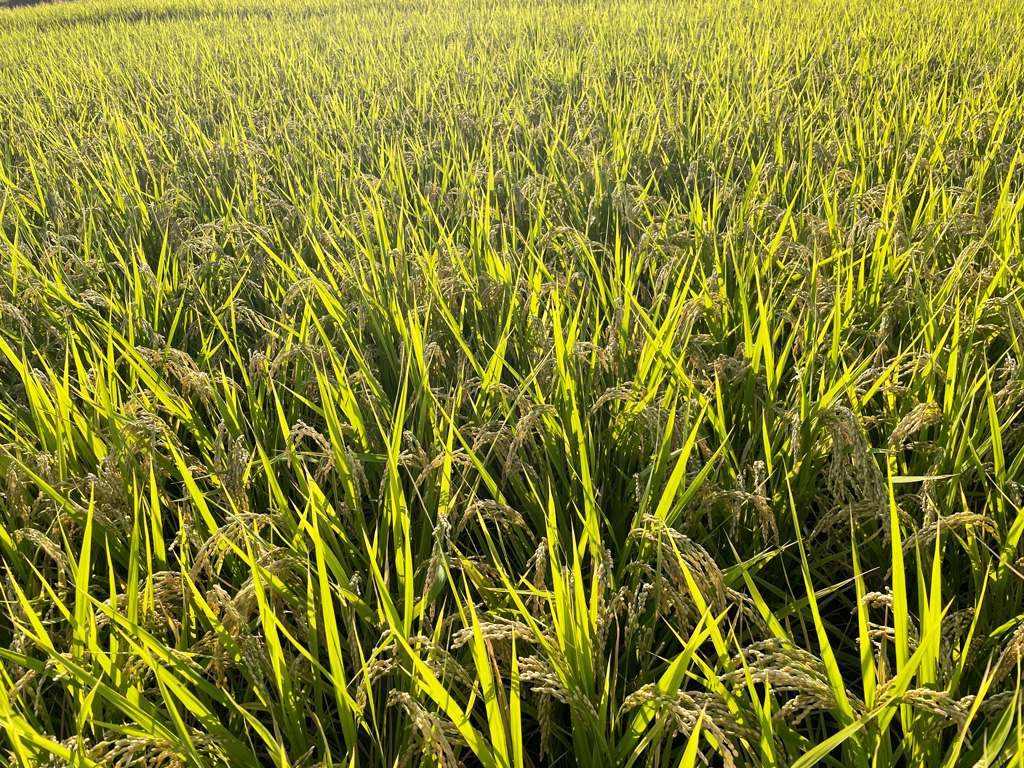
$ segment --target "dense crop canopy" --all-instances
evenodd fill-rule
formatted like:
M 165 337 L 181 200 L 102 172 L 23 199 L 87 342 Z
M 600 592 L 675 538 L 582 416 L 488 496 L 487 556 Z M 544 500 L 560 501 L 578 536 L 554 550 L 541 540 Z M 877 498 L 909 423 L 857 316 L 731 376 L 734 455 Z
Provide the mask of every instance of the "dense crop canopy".
M 1021 766 L 1024 633 L 1024 276 L 1021 249 L 1024 202 L 1024 12 L 1015 0 L 431 1 L 88 0 L 0 13 L 0 698 L 0 752 L 15 766 L 484 766 L 902 766 Z

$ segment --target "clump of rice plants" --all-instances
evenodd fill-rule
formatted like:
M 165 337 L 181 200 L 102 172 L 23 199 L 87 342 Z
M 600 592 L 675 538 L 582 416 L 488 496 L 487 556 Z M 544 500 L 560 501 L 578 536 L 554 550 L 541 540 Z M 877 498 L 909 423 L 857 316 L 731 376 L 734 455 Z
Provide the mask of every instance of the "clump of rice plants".
M 1021 765 L 1024 634 L 1024 283 L 1021 244 L 1024 204 L 1024 9 L 1013 0 L 830 0 L 558 1 L 84 0 L 0 13 L 0 756 L 12 766 L 385 767 L 695 766 L 1005 768 Z

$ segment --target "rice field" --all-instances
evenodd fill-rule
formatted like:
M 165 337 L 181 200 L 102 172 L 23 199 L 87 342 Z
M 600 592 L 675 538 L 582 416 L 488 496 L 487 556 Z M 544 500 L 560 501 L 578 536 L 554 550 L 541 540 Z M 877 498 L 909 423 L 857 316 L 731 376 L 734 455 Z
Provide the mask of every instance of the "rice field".
M 1012 768 L 1024 762 L 1024 370 L 1024 152 L 1024 8 L 1013 0 L 686 0 L 435 0 L 86 0 L 0 11 L 0 757 L 12 766 L 363 768 L 437 767 Z

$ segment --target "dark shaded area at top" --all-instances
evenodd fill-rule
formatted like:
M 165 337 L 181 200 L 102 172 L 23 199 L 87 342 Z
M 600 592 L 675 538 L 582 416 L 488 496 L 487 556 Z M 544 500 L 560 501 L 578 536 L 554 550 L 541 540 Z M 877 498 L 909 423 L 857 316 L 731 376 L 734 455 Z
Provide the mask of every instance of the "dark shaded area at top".
M 54 4 L 66 1 L 64 0 L 0 0 L 0 9 L 10 9 L 47 4 Z

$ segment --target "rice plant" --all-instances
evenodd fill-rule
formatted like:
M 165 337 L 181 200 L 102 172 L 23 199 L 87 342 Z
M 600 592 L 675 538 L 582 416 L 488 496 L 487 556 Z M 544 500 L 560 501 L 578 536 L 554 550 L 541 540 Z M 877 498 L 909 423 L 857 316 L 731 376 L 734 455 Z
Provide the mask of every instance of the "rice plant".
M 677 4 L 643 0 L 85 0 L 0 11 L 0 751 L 10 766 L 270 767 L 808 766 L 1013 768 L 1024 754 L 1024 370 L 1024 155 L 1024 8 L 1014 0 L 694 0 Z

